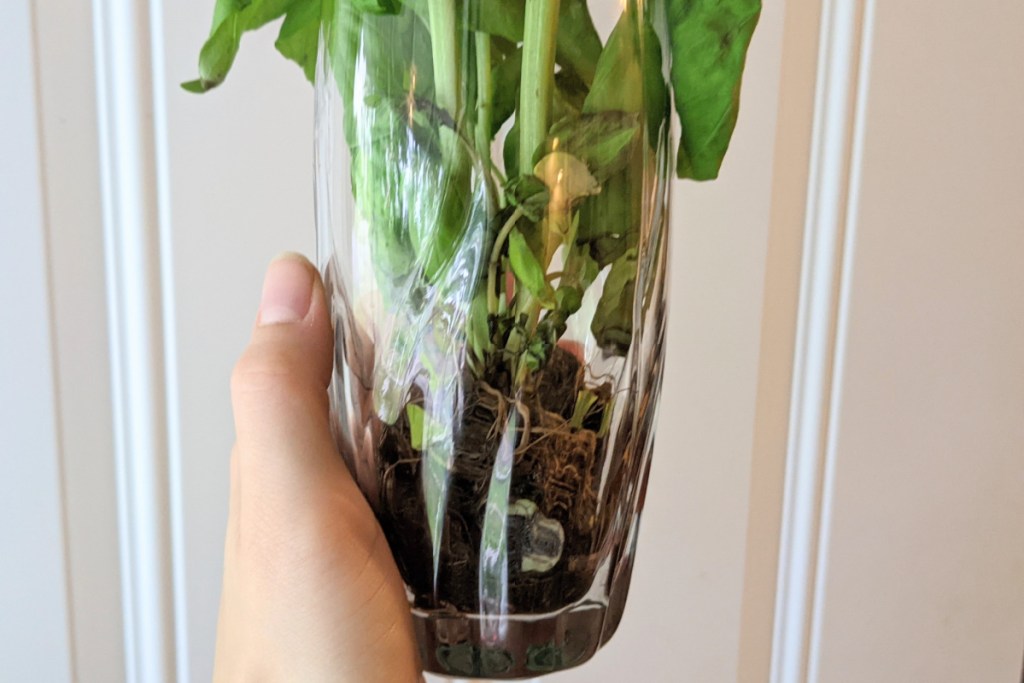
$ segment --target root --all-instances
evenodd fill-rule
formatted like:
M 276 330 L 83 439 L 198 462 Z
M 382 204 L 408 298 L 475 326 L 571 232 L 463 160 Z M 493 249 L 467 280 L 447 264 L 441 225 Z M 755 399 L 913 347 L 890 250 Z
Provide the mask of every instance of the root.
M 488 434 L 488 439 L 494 439 L 497 435 L 497 431 L 500 425 L 504 425 L 507 414 L 507 400 L 505 396 L 485 382 L 480 382 L 479 387 L 487 394 L 494 397 L 495 401 L 495 411 L 497 415 L 497 419 L 493 422 Z
M 520 398 L 515 400 L 516 409 L 523 418 L 523 425 L 520 440 L 520 445 L 515 451 L 514 455 L 519 455 L 526 451 L 531 445 L 530 435 L 531 426 L 530 411 Z

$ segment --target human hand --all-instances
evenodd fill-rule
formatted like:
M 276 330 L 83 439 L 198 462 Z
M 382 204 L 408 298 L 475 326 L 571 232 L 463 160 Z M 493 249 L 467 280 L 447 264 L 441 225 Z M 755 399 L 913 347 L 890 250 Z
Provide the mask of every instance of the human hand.
M 314 266 L 298 255 L 287 255 L 272 262 L 265 279 L 259 313 L 249 346 L 235 367 L 231 385 L 237 439 L 231 455 L 231 488 L 214 677 L 215 682 L 346 681 L 395 683 L 420 680 L 420 668 L 407 600 L 400 576 L 378 523 L 339 455 L 330 431 L 327 389 L 332 369 L 334 341 L 323 286 Z

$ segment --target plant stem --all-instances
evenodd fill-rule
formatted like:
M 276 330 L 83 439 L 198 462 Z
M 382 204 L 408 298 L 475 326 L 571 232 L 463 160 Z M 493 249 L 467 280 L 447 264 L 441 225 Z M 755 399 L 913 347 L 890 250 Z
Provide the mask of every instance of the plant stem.
M 554 71 L 560 0 L 526 0 L 519 111 L 519 170 L 521 174 L 531 173 L 533 168 L 533 155 L 546 139 L 550 124 L 551 103 L 554 84 Z M 530 325 L 535 324 L 539 311 L 539 305 L 527 291 L 517 292 L 517 311 L 530 311 Z M 521 349 L 524 341 L 519 333 L 513 332 L 510 337 L 508 347 L 510 351 L 517 352 Z
M 493 88 L 491 68 L 491 35 L 479 31 L 475 35 L 476 69 L 478 98 L 476 131 L 476 147 L 481 160 L 485 165 L 490 163 L 490 153 L 493 99 Z
M 544 141 L 548 133 L 554 78 L 554 68 L 560 4 L 560 0 L 526 0 L 519 114 L 519 171 L 524 174 L 532 172 L 532 159 L 536 150 Z
M 522 208 L 517 206 L 513 213 L 500 230 L 493 245 L 488 268 L 487 294 L 488 304 L 488 311 L 491 315 L 498 313 L 497 276 L 497 266 L 500 259 L 503 244 L 509 234 L 523 214 Z
M 458 63 L 455 1 L 451 0 L 427 0 L 433 64 L 436 105 L 450 116 L 458 128 L 460 117 L 460 93 L 458 77 Z M 454 161 L 458 143 L 456 134 L 441 127 L 442 153 L 446 162 L 450 164 Z

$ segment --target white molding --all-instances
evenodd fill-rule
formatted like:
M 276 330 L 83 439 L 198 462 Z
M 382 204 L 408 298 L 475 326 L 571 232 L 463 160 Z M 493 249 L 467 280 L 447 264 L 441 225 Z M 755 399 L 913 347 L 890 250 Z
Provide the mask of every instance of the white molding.
M 167 427 L 168 431 L 169 509 L 171 524 L 171 543 L 177 683 L 188 683 L 190 679 L 187 583 L 186 577 L 183 466 L 181 443 L 179 373 L 177 346 L 176 297 L 172 221 L 167 119 L 164 33 L 162 0 L 149 0 L 153 90 L 153 121 L 159 220 L 164 353 Z
M 824 3 L 821 23 L 810 168 L 791 399 L 781 538 L 772 649 L 771 682 L 790 683 L 816 680 L 818 658 L 820 607 L 823 597 L 835 425 L 842 361 L 845 312 L 854 226 L 861 137 L 874 0 L 829 0 Z
M 845 214 L 845 229 L 838 298 L 827 435 L 826 439 L 819 528 L 810 632 L 808 636 L 808 681 L 817 681 L 819 676 L 822 625 L 834 498 L 836 450 L 849 324 L 850 295 L 852 287 L 853 263 L 857 233 L 863 161 L 864 138 L 875 15 L 875 0 L 864 0 L 855 95 Z
M 172 525 L 172 480 L 169 467 L 177 442 L 173 350 L 173 302 L 171 298 L 166 179 L 162 65 L 158 0 L 152 6 L 143 0 L 94 0 L 94 27 L 111 366 L 116 453 L 126 677 L 129 683 L 168 683 L 176 679 L 175 576 L 181 560 L 175 561 L 173 526 L 180 530 L 180 503 Z

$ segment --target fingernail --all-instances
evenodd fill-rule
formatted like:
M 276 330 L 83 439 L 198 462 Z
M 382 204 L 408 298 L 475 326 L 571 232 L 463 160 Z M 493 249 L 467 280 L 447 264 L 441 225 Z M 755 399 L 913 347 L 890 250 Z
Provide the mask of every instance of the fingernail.
M 296 254 L 286 253 L 277 257 L 269 266 L 264 281 L 257 324 L 261 326 L 299 322 L 305 318 L 310 308 L 313 285 L 313 276 L 304 259 Z

